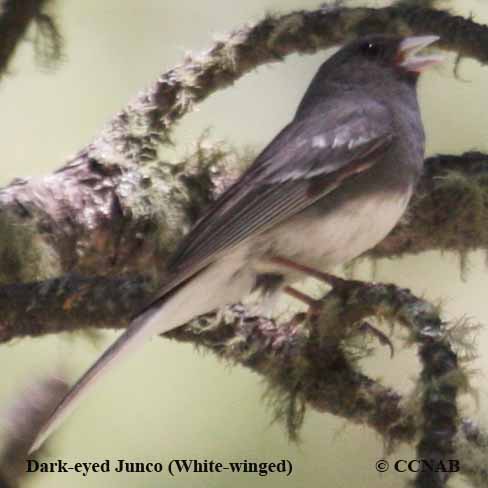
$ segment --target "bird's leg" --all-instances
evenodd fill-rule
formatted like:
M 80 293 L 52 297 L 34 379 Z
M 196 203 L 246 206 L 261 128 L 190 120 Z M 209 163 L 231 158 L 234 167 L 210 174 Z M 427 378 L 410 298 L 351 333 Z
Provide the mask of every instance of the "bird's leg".
M 346 287 L 346 281 L 333 275 L 315 269 L 295 262 L 282 257 L 277 256 L 270 259 L 273 264 L 298 271 L 302 273 L 315 278 L 328 284 L 335 289 L 340 289 Z
M 281 257 L 275 257 L 270 260 L 275 264 L 295 270 L 320 280 L 328 284 L 335 289 L 344 289 L 347 285 L 347 281 L 330 274 L 323 272 L 317 270 Z M 301 292 L 290 286 L 284 288 L 285 293 L 306 304 L 309 308 L 306 315 L 298 314 L 295 319 L 300 321 L 308 317 L 316 318 L 320 315 L 321 309 L 321 302 Z M 390 349 L 390 354 L 392 358 L 394 354 L 394 347 L 391 341 L 383 332 L 366 322 L 362 322 L 359 327 L 359 330 L 364 333 L 370 333 L 383 345 L 387 345 Z
M 344 289 L 346 286 L 346 281 L 327 273 L 319 271 L 310 267 L 303 265 L 282 257 L 277 256 L 270 259 L 272 263 L 279 266 L 297 271 L 320 280 L 328 284 L 335 289 Z M 300 321 L 307 317 L 315 319 L 319 317 L 322 308 L 320 300 L 316 300 L 308 295 L 301 292 L 290 286 L 285 286 L 284 289 L 285 293 L 304 303 L 309 307 L 306 315 L 304 316 L 300 313 Z
M 370 333 L 377 338 L 381 345 L 387 345 L 390 349 L 390 357 L 393 358 L 394 354 L 394 347 L 391 341 L 384 333 L 367 322 L 362 322 L 359 326 L 359 331 L 366 333 Z
M 309 308 L 306 314 L 302 313 L 296 314 L 293 318 L 291 323 L 296 324 L 303 322 L 307 318 L 317 319 L 319 317 L 321 310 L 321 305 L 320 300 L 317 300 L 304 293 L 303 293 L 291 286 L 284 287 L 284 292 L 296 299 L 306 304 Z M 379 341 L 381 345 L 388 346 L 390 350 L 390 357 L 393 358 L 394 354 L 394 347 L 392 342 L 384 333 L 367 322 L 365 321 L 360 323 L 358 330 L 363 333 L 370 333 Z
M 284 289 L 285 293 L 302 302 L 306 304 L 309 308 L 305 318 L 308 317 L 313 317 L 315 318 L 319 316 L 321 311 L 321 306 L 320 301 L 313 298 L 306 294 L 301 292 L 293 287 L 289 286 L 285 286 Z

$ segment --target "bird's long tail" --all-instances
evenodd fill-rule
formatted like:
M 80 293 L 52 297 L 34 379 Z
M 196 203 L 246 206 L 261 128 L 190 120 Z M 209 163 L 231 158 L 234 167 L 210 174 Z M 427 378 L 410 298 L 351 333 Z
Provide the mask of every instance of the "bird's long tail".
M 30 453 L 38 449 L 43 443 L 60 425 L 67 416 L 71 414 L 85 396 L 104 374 L 120 361 L 125 358 L 128 353 L 136 348 L 147 339 L 154 334 L 153 327 L 146 327 L 152 318 L 158 315 L 158 324 L 163 319 L 159 303 L 158 307 L 153 306 L 137 317 L 115 342 L 110 345 L 100 357 L 83 375 L 75 384 L 52 412 L 38 433 L 28 453 Z M 166 327 L 162 328 L 160 334 L 180 325 L 171 321 L 167 321 Z
M 184 279 L 182 275 L 169 282 L 157 300 L 135 317 L 127 329 L 84 374 L 56 407 L 40 430 L 29 452 L 37 450 L 47 438 L 78 405 L 80 401 L 105 374 L 109 370 L 129 353 L 153 336 L 164 333 L 186 323 L 196 317 L 229 303 L 234 303 L 251 290 L 254 283 L 252 275 L 239 274 L 240 279 L 232 279 L 239 268 L 241 261 L 233 259 L 227 260 L 221 259 L 218 263 L 214 263 L 194 272 L 191 276 Z M 248 276 L 243 281 L 242 276 Z

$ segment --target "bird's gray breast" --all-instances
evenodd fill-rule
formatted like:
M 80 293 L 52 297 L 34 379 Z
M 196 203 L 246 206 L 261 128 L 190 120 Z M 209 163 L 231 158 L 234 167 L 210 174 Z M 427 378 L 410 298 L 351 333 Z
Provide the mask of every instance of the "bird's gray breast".
M 268 258 L 272 256 L 281 256 L 317 269 L 325 270 L 353 259 L 373 247 L 387 236 L 404 213 L 412 194 L 413 182 L 405 181 L 402 186 L 382 187 L 379 181 L 370 182 L 367 178 L 357 178 L 355 182 L 342 188 L 340 192 L 327 195 L 308 208 L 262 235 L 260 240 L 256 242 L 256 250 L 251 253 L 261 257 L 253 263 L 257 273 L 278 271 L 269 266 Z

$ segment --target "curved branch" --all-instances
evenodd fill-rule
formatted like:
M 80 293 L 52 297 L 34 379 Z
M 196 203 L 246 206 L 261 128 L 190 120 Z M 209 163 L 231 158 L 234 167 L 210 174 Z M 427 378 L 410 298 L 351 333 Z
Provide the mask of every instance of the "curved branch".
M 245 74 L 261 65 L 283 60 L 285 56 L 294 53 L 313 53 L 367 33 L 438 34 L 441 38 L 440 48 L 456 51 L 460 55 L 474 58 L 484 64 L 488 61 L 488 27 L 445 11 L 421 6 L 415 3 L 401 2 L 392 6 L 383 8 L 351 8 L 340 6 L 325 6 L 317 10 L 309 11 L 302 10 L 279 16 L 269 15 L 258 23 L 235 30 L 215 43 L 211 48 L 198 56 L 187 56 L 181 64 L 161 75 L 151 87 L 142 93 L 110 122 L 106 129 L 94 143 L 81 152 L 72 164 L 79 164 L 88 159 L 96 159 L 100 164 L 137 165 L 156 158 L 158 144 L 169 141 L 172 126 L 199 103 L 216 91 L 227 87 Z
M 248 368 L 266 378 L 269 386 L 268 397 L 278 417 L 285 421 L 291 436 L 296 438 L 306 407 L 340 416 L 351 422 L 368 426 L 380 434 L 389 446 L 404 442 L 411 443 L 421 436 L 420 457 L 445 459 L 450 456 L 460 460 L 463 474 L 474 479 L 480 479 L 479 466 L 472 462 L 475 454 L 482 455 L 487 451 L 486 435 L 469 421 L 458 418 L 456 403 L 457 389 L 467 382 L 464 372 L 458 368 L 456 357 L 451 348 L 448 332 L 435 307 L 406 290 L 390 285 L 345 281 L 341 287 L 327 294 L 322 300 L 322 312 L 319 319 L 312 322 L 291 321 L 279 324 L 273 320 L 250 315 L 244 307 L 236 305 L 227 308 L 220 313 L 203 316 L 167 334 L 167 338 L 192 344 L 211 351 L 219 357 Z M 378 317 L 401 324 L 410 332 L 412 340 L 419 343 L 419 352 L 424 369 L 422 377 L 422 399 L 417 402 L 405 402 L 400 394 L 363 374 L 356 359 L 364 355 L 351 339 L 362 332 L 358 324 L 368 317 Z M 113 289 L 114 296 L 121 295 L 128 301 L 125 312 L 131 308 L 130 300 L 135 300 L 145 286 L 142 280 L 128 288 L 121 283 L 119 291 Z M 100 280 L 100 290 L 87 288 L 85 292 L 96 294 L 103 288 L 104 283 Z M 103 328 L 103 322 L 94 324 Z

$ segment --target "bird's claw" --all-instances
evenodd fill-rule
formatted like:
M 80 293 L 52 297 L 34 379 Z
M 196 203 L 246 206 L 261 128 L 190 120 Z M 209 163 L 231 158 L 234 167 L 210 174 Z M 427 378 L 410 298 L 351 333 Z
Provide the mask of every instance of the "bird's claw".
M 393 358 L 395 350 L 393 344 L 389 338 L 384 333 L 367 322 L 362 322 L 359 327 L 359 331 L 366 333 L 370 333 L 376 338 L 377 338 L 381 345 L 390 347 L 390 357 Z

